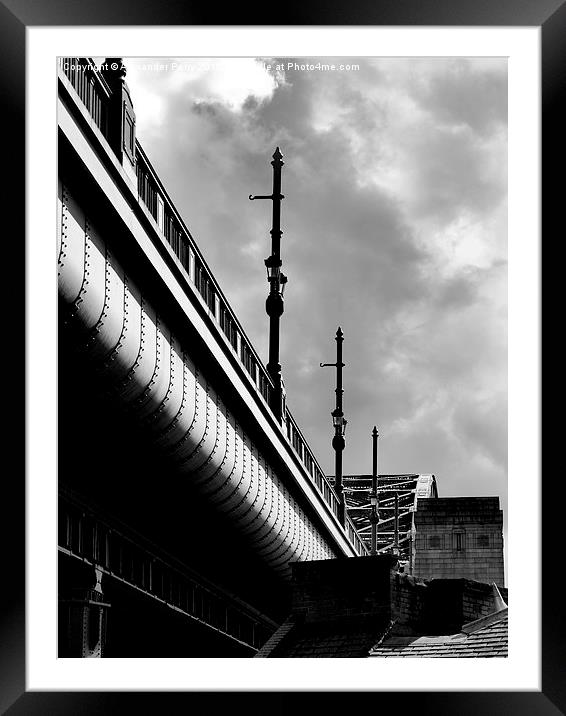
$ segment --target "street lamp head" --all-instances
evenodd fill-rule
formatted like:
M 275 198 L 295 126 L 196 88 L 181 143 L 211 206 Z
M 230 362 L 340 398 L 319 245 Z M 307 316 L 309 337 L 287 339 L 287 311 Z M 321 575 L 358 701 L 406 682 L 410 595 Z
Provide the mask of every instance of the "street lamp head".
M 266 267 L 267 273 L 267 277 L 268 281 L 279 280 L 281 272 L 280 271 L 282 263 L 280 259 L 273 255 L 270 255 L 264 262 Z
M 285 287 L 288 281 L 288 280 L 287 276 L 282 273 L 280 275 L 280 291 L 282 296 L 284 295 Z
M 337 408 L 331 412 L 332 420 L 334 428 L 338 429 L 340 435 L 344 435 L 346 430 L 347 421 L 344 417 L 343 412 Z

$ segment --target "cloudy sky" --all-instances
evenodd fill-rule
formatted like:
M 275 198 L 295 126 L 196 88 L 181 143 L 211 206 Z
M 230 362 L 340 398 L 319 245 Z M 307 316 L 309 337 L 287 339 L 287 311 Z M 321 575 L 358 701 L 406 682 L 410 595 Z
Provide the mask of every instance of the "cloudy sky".
M 278 145 L 283 153 L 282 251 L 283 271 L 288 277 L 281 337 L 281 360 L 289 407 L 326 472 L 334 474 L 334 454 L 331 448 L 335 371 L 318 365 L 335 360 L 335 333 L 339 324 L 344 332 L 344 411 L 348 421 L 343 473 L 371 473 L 371 429 L 376 423 L 380 433 L 379 473 L 435 473 L 441 496 L 499 495 L 506 511 L 507 471 L 507 64 L 504 58 L 282 58 L 203 60 L 183 58 L 124 59 L 136 115 L 138 137 L 260 356 L 267 362 L 268 322 L 264 306 L 268 288 L 263 260 L 270 252 L 271 202 L 250 202 L 247 195 L 272 193 L 272 153 Z M 300 69 L 317 62 L 358 65 L 358 69 L 327 71 Z

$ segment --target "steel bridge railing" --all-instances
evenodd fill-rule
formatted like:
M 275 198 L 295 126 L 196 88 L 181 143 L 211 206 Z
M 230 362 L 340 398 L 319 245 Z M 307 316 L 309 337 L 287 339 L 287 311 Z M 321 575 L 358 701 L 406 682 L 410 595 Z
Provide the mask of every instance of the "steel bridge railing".
M 104 137 L 108 140 L 109 136 L 108 129 L 108 106 L 111 95 L 111 91 L 107 83 L 91 61 L 87 58 L 72 57 L 70 58 L 59 58 L 59 66 L 68 78 L 70 82 Z
M 168 243 L 201 300 L 203 307 L 219 329 L 219 337 L 244 367 L 252 390 L 258 394 L 265 405 L 269 408 L 271 391 L 274 387 L 270 376 L 247 336 L 206 263 L 191 234 L 178 213 L 137 139 L 135 155 L 138 199 L 145 207 L 153 219 L 155 227 Z M 60 66 L 90 114 L 96 113 L 95 121 L 103 135 L 107 138 L 108 129 L 105 123 L 107 114 L 106 106 L 110 98 L 108 86 L 89 58 L 61 58 Z M 287 406 L 285 406 L 283 433 L 310 477 L 312 483 L 334 514 L 338 517 L 339 501 L 333 486 L 325 475 Z M 357 554 L 363 555 L 369 551 L 360 537 L 352 520 L 347 517 L 345 531 Z M 85 70 L 76 69 L 82 66 Z
M 192 236 L 183 223 L 141 147 L 138 143 L 136 149 L 136 168 L 138 183 L 138 196 L 153 217 L 160 232 L 166 239 L 197 290 L 210 317 L 218 324 L 229 347 L 245 368 L 254 387 L 268 408 L 274 383 L 245 333 L 200 252 Z M 325 501 L 336 516 L 338 516 L 338 499 L 333 487 L 326 477 L 289 409 L 285 407 L 284 419 L 287 439 Z M 347 533 L 358 554 L 365 554 L 367 550 L 350 520 L 347 527 Z

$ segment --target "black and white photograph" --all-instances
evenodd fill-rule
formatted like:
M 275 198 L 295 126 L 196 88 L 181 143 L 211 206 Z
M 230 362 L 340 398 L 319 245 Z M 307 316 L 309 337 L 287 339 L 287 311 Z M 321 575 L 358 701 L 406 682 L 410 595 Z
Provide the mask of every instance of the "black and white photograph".
M 530 3 L 408 3 L 394 7 L 301 9 L 277 26 L 247 6 L 219 12 L 187 5 L 99 1 L 95 7 L 55 0 L 40 7 L 23 0 L 1 0 L 0 33 L 3 39 L 2 94 L 8 128 L 4 159 L 11 178 L 5 200 L 11 217 L 25 216 L 26 485 L 7 479 L 6 487 L 24 499 L 24 516 L 6 502 L 10 528 L 3 595 L 0 706 L 16 716 L 37 713 L 175 712 L 172 701 L 200 711 L 200 691 L 213 707 L 246 692 L 263 692 L 269 712 L 287 708 L 283 692 L 378 692 L 379 705 L 439 713 L 554 713 L 565 693 L 560 670 L 564 660 L 555 537 L 558 500 L 547 478 L 543 498 L 540 459 L 540 347 L 541 157 L 548 172 L 557 165 L 564 0 Z M 557 183 L 545 182 L 544 228 L 556 230 Z
M 58 657 L 63 658 L 155 657 L 261 659 L 507 658 L 508 654 L 508 494 L 508 61 L 506 56 L 59 57 L 57 69 L 58 483 Z
M 332 708 L 366 691 L 380 709 L 447 715 L 558 716 L 566 706 L 564 617 L 560 589 L 560 472 L 541 473 L 541 360 L 542 240 L 561 236 L 564 67 L 565 0 L 427 0 L 226 6 L 129 0 L 77 3 L 70 0 L 0 0 L 5 229 L 7 271 L 4 384 L 19 392 L 8 407 L 3 499 L 6 531 L 0 628 L 0 712 L 13 716 L 53 714 L 169 713 L 247 708 L 283 713 L 330 694 Z M 11 437 L 19 406 L 24 408 L 23 480 Z M 10 281 L 21 264 L 25 282 Z

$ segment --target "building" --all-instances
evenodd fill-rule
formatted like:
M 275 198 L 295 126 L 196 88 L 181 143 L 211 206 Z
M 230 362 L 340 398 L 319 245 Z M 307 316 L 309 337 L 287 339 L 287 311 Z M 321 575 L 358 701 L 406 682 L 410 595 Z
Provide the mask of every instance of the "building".
M 400 570 L 427 579 L 450 578 L 466 578 L 504 586 L 503 514 L 497 497 L 457 497 L 439 498 L 436 477 L 430 474 L 400 474 L 396 475 L 379 475 L 377 482 L 379 522 L 377 527 L 376 554 L 394 553 L 399 556 Z M 370 498 L 372 477 L 368 475 L 350 475 L 342 477 L 348 513 L 370 552 L 371 548 Z
M 504 586 L 503 514 L 497 497 L 448 497 L 420 501 L 415 514 L 415 527 L 416 541 L 414 565 L 414 574 L 424 578 L 468 578 Z
M 255 658 L 371 658 L 380 657 L 493 658 L 508 656 L 507 611 L 507 591 L 494 585 L 467 579 L 443 579 L 423 580 L 398 572 L 396 559 L 389 554 L 349 559 L 295 564 L 293 570 L 293 599 L 291 612 L 283 624 L 257 653 Z

